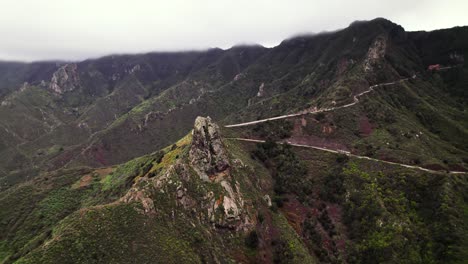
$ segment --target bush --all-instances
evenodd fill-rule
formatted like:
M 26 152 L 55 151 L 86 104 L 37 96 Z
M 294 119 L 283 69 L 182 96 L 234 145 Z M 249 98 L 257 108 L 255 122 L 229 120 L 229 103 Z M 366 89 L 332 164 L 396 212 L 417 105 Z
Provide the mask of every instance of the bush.
M 348 161 L 349 159 L 348 155 L 344 154 L 339 154 L 337 158 L 336 157 L 336 162 L 339 163 L 343 163 Z
M 263 162 L 270 170 L 275 182 L 274 190 L 277 194 L 288 193 L 294 193 L 298 195 L 300 199 L 304 200 L 307 194 L 311 193 L 311 185 L 307 183 L 305 177 L 307 173 L 307 168 L 296 156 L 292 150 L 290 145 L 286 144 L 278 144 L 273 141 L 269 140 L 264 143 L 257 144 L 257 149 L 253 151 L 253 155 Z
M 260 123 L 254 126 L 252 130 L 255 136 L 272 140 L 278 140 L 290 137 L 293 129 L 293 123 L 289 121 L 285 120 L 277 120 L 279 121 Z
M 245 239 L 245 245 L 250 248 L 255 249 L 258 247 L 259 240 L 258 237 L 257 232 L 254 230 L 252 230 L 247 236 Z
M 323 120 L 325 117 L 325 113 L 321 112 L 317 114 L 316 113 L 315 119 L 319 121 Z

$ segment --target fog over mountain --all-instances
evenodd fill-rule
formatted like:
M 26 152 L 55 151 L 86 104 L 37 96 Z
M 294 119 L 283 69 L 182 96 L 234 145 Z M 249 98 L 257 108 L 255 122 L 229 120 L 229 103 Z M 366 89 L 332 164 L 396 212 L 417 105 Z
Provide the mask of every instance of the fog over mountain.
M 67 60 L 78 60 L 115 53 L 138 53 L 152 51 L 176 51 L 214 47 L 227 48 L 240 43 L 257 43 L 269 47 L 278 45 L 281 40 L 301 33 L 315 33 L 323 31 L 331 31 L 347 27 L 352 21 L 382 17 L 401 23 L 407 31 L 439 29 L 468 24 L 468 17 L 464 13 L 468 8 L 468 3 L 462 0 L 446 1 L 428 0 L 404 1 L 400 0 L 388 1 L 361 0 L 357 1 L 290 0 L 286 1 L 244 0 L 235 1 L 221 0 L 184 1 L 180 0 L 166 1 L 137 0 L 133 1 L 113 0 L 94 1 L 90 0 L 70 1 L 46 0 L 42 1 L 28 0 L 11 1 L 1 0 L 0 5 L 0 59 L 29 61 L 58 59 Z
M 126 264 L 131 263 L 284 264 L 400 264 L 404 263 L 459 264 L 468 260 L 468 50 L 467 1 L 429 1 L 205 0 L 194 1 L 92 0 L 0 0 L 0 264 Z

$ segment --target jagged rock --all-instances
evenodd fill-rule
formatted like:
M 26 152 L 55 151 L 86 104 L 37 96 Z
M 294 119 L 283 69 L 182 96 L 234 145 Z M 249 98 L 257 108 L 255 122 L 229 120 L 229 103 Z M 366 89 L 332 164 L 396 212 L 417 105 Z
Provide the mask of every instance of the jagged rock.
M 263 200 L 267 203 L 268 207 L 271 207 L 272 206 L 272 202 L 270 196 L 267 194 L 263 196 Z
M 212 121 L 210 117 L 197 117 L 195 121 L 193 132 L 193 136 L 191 148 L 189 154 L 189 160 L 195 171 L 199 174 L 202 179 L 207 181 L 210 180 L 210 176 L 213 176 L 228 169 L 230 166 L 228 159 L 227 153 L 220 137 L 219 127 Z
M 377 37 L 369 48 L 364 64 L 364 68 L 365 72 L 367 72 L 372 71 L 375 66 L 380 60 L 384 58 L 386 50 L 387 42 L 387 36 L 383 35 L 381 35 Z
M 29 86 L 29 83 L 28 82 L 24 82 L 22 86 L 21 86 L 19 91 L 22 92 L 26 90 Z
M 188 159 L 180 159 L 157 175 L 152 177 L 145 176 L 138 179 L 132 187 L 120 201 L 127 202 L 141 202 L 143 208 L 142 212 L 150 215 L 158 213 L 157 205 L 161 198 L 168 199 L 168 204 L 173 204 L 173 212 L 188 212 L 197 217 L 201 223 L 211 223 L 214 227 L 233 230 L 249 230 L 253 225 L 244 200 L 239 182 L 234 178 L 232 172 L 245 167 L 244 163 L 238 159 L 229 164 L 227 151 L 221 140 L 219 128 L 209 117 L 198 117 L 195 122 L 192 141 L 189 152 Z M 214 184 L 219 184 L 219 188 L 213 188 Z
M 136 72 L 141 70 L 141 66 L 138 64 L 134 66 L 129 72 L 130 74 L 134 74 Z
M 259 87 L 258 94 L 257 92 L 257 97 L 263 97 L 265 93 L 264 90 L 265 83 L 264 85 L 263 81 Z
M 77 69 L 77 64 L 66 64 L 58 69 L 53 75 L 49 85 L 49 88 L 53 91 L 58 94 L 62 94 L 66 92 L 72 91 L 80 86 L 80 82 L 79 75 Z
M 242 75 L 244 74 L 240 73 L 236 75 L 235 76 L 233 80 L 236 81 L 242 78 L 244 76 Z
M 136 202 L 134 201 L 140 201 L 142 205 L 145 214 L 155 214 L 156 212 L 153 200 L 148 192 L 148 190 L 140 188 L 134 186 L 127 192 L 128 193 L 119 200 L 126 203 Z

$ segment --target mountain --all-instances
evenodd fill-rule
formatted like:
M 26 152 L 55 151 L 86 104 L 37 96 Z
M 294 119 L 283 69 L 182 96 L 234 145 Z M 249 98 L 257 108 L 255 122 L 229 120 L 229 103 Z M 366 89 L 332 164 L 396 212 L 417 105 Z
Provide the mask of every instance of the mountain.
M 79 62 L 0 63 L 0 263 L 232 263 L 462 263 L 468 256 L 468 179 L 468 117 L 466 113 L 468 69 L 463 59 L 468 56 L 468 26 L 427 32 L 408 32 L 393 22 L 379 18 L 371 21 L 358 21 L 339 31 L 291 38 L 272 48 L 257 46 L 237 46 L 227 50 L 213 49 L 205 51 L 111 56 Z

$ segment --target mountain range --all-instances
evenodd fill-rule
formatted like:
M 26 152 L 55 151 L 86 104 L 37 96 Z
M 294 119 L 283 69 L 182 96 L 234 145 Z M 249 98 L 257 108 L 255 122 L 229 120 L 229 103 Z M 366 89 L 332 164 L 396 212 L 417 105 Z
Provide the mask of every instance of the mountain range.
M 425 32 L 406 32 L 403 27 L 383 18 L 369 21 L 358 21 L 339 31 L 291 38 L 272 48 L 245 46 L 201 51 L 116 55 L 76 62 L 0 62 L 0 263 L 360 263 L 462 263 L 468 259 L 468 97 L 468 26 Z

